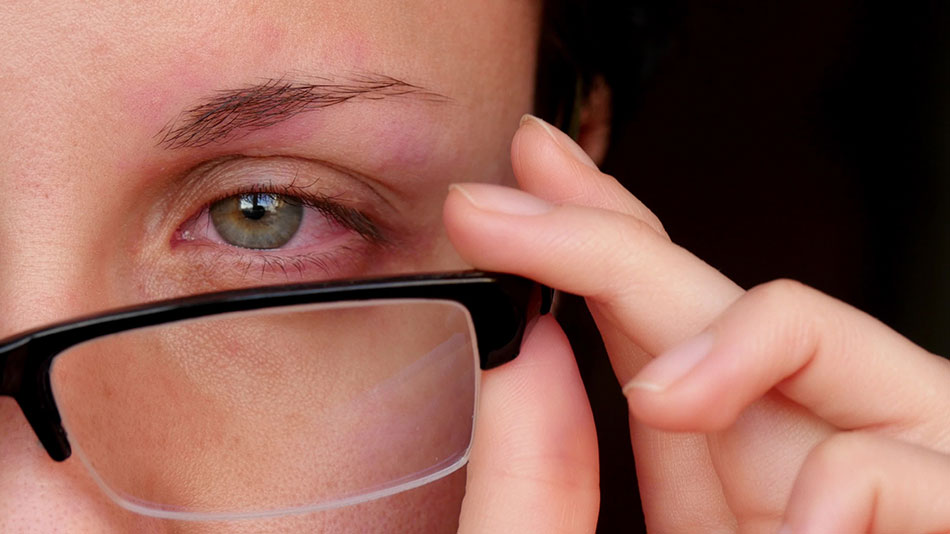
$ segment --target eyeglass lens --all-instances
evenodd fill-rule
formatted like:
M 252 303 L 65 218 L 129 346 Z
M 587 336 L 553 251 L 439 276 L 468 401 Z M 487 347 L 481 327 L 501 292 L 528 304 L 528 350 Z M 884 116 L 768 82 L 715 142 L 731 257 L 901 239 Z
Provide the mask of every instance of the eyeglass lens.
M 187 519 L 191 515 L 233 516 L 291 510 L 315 510 L 377 497 L 447 475 L 465 463 L 470 445 L 476 398 L 478 366 L 472 322 L 466 309 L 452 301 L 402 300 L 309 305 L 219 316 L 120 333 L 78 345 L 58 356 L 50 373 L 53 390 L 71 445 L 107 492 L 122 505 L 141 512 Z

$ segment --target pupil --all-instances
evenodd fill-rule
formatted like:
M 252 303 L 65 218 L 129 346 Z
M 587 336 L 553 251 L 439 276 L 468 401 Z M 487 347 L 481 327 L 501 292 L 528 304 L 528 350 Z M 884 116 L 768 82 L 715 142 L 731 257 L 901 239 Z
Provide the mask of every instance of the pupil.
M 259 220 L 268 214 L 276 211 L 278 207 L 279 201 L 274 194 L 249 194 L 240 196 L 240 208 L 244 217 L 251 220 Z

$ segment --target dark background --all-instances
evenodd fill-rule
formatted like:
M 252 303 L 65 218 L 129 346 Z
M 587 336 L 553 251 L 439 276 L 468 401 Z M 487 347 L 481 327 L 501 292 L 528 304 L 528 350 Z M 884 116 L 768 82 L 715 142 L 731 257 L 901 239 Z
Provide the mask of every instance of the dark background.
M 649 77 L 639 85 L 636 107 L 616 129 L 603 170 L 615 176 L 659 216 L 673 239 L 746 288 L 780 277 L 795 278 L 871 313 L 924 348 L 950 356 L 950 130 L 950 2 L 771 1 L 717 1 L 688 1 Z M 602 454 L 602 510 L 598 532 L 643 532 L 623 399 L 603 353 L 589 348 L 598 341 L 582 312 L 561 318 L 577 346 L 578 362 L 594 407 Z

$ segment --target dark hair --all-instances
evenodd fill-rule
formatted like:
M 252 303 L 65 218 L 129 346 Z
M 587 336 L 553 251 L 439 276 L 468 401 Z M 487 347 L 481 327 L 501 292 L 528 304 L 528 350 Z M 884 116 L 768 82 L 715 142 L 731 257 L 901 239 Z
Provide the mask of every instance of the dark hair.
M 595 79 L 602 78 L 611 89 L 613 96 L 613 112 L 615 121 L 622 120 L 635 108 L 641 86 L 669 41 L 670 34 L 682 16 L 685 6 L 684 0 L 545 0 L 539 52 L 535 105 L 535 110 L 538 115 L 564 127 L 571 118 L 575 102 L 586 97 Z

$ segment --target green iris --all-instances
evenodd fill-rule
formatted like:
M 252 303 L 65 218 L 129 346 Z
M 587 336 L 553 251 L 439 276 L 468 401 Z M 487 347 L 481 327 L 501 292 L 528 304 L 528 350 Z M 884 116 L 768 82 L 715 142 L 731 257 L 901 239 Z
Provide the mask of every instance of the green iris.
M 215 228 L 221 237 L 228 243 L 235 246 L 252 249 L 272 249 L 281 247 L 291 239 L 300 227 L 303 216 L 303 206 L 299 199 L 272 193 L 250 193 L 232 196 L 213 203 L 210 207 L 210 216 Z

